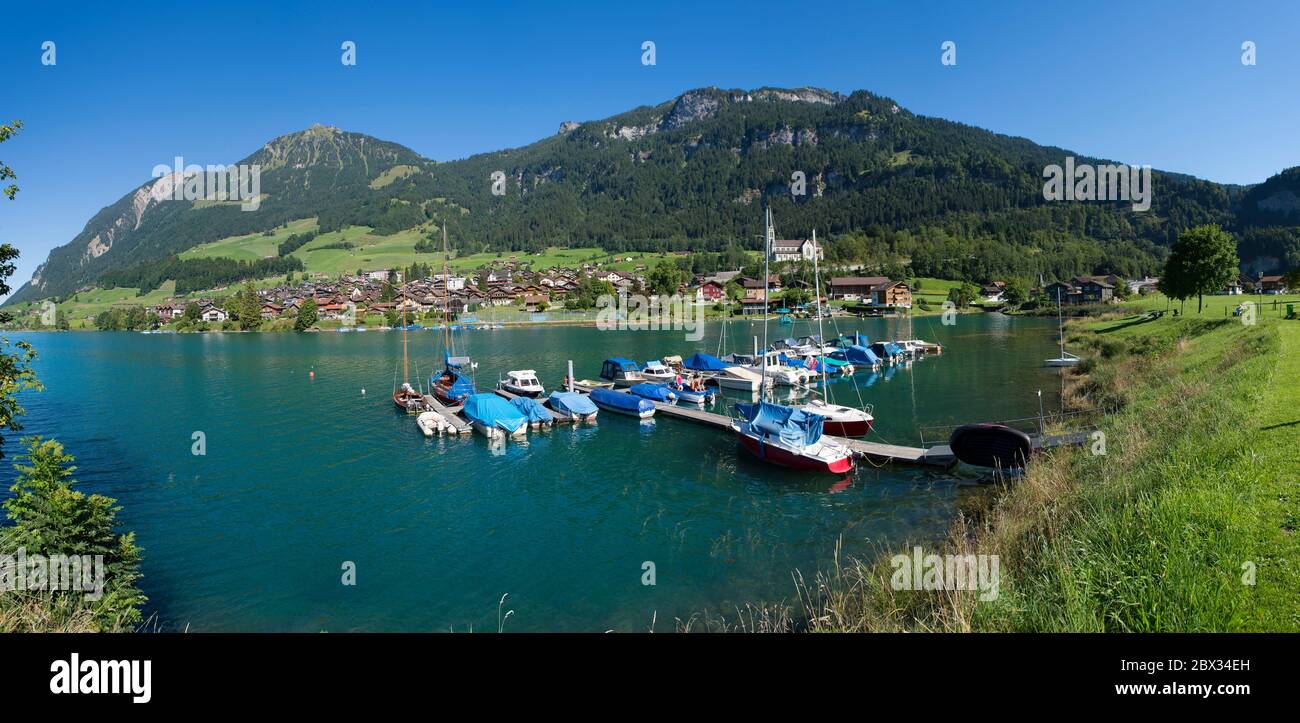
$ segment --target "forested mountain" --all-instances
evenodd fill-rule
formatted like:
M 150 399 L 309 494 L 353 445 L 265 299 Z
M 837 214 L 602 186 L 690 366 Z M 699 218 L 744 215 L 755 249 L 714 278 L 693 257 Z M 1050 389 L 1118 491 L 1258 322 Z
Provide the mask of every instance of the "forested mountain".
M 1131 276 L 1157 272 L 1169 244 L 1188 226 L 1214 221 L 1239 234 L 1244 258 L 1260 265 L 1300 265 L 1300 169 L 1291 169 L 1255 187 L 1226 186 L 1178 174 L 1154 172 L 1151 210 L 1136 213 L 1129 202 L 1050 202 L 1043 200 L 1043 169 L 1072 155 L 1082 164 L 1108 162 L 945 120 L 914 115 L 891 100 L 861 90 L 847 96 L 814 88 L 740 90 L 706 88 L 606 119 L 561 125 L 559 133 L 527 146 L 437 164 L 395 144 L 320 126 L 276 139 L 241 163 L 262 164 L 262 206 L 252 213 L 231 204 L 150 200 L 147 184 L 98 214 L 71 243 L 56 250 L 14 300 L 62 294 L 92 283 L 109 270 L 152 260 L 219 238 L 269 229 L 290 220 L 318 216 L 321 233 L 356 224 L 388 234 L 429 221 L 446 221 L 455 246 L 468 250 L 540 250 L 547 246 L 602 246 L 609 250 L 719 250 L 733 244 L 757 248 L 762 200 L 772 203 L 780 235 L 795 238 L 819 230 L 833 259 L 846 262 L 904 258 L 918 274 L 979 279 L 995 276 L 1060 277 L 1089 272 L 1113 272 Z M 806 177 L 806 196 L 791 196 L 792 173 Z M 505 178 L 493 193 L 496 171 Z

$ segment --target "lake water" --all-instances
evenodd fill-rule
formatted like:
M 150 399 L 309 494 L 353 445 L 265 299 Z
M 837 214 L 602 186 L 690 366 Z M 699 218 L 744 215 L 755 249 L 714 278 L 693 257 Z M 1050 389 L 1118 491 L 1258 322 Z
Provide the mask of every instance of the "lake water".
M 26 433 L 57 437 L 77 459 L 80 489 L 119 498 L 123 521 L 144 548 L 143 586 L 163 627 L 205 631 L 497 630 L 498 600 L 508 592 L 509 630 L 645 630 L 657 614 L 659 631 L 702 610 L 730 612 L 743 603 L 793 598 L 792 571 L 811 575 L 829 565 L 838 539 L 846 554 L 870 555 L 883 545 L 942 537 L 969 475 L 863 464 L 848 486 L 774 469 L 748 457 L 728 433 L 666 417 L 645 423 L 602 412 L 597 426 L 561 427 L 494 451 L 481 436 L 425 440 L 389 399 L 401 353 L 400 332 L 148 335 L 126 333 L 9 334 L 34 343 L 45 392 L 24 394 Z M 952 328 L 921 318 L 911 333 L 894 320 L 840 321 L 839 332 L 859 331 L 874 339 L 919 337 L 944 344 L 945 353 L 887 373 L 834 383 L 836 401 L 874 404 L 878 441 L 916 444 L 919 426 L 1035 416 L 1040 388 L 1052 412 L 1060 382 L 1040 361 L 1055 354 L 1055 321 L 964 314 Z M 698 343 L 684 341 L 683 332 L 607 331 L 576 327 L 463 331 L 457 349 L 474 357 L 481 391 L 507 369 L 533 368 L 549 388 L 557 386 L 570 358 L 579 377 L 595 377 L 607 355 L 645 359 L 717 349 L 719 323 Z M 425 379 L 441 354 L 439 331 L 411 332 L 411 357 Z M 731 350 L 748 351 L 762 324 L 730 322 Z M 0 483 L 11 484 L 18 435 L 9 435 Z M 356 563 L 357 585 L 341 585 L 343 561 Z M 645 561 L 655 563 L 656 585 L 641 584 Z M 195 431 L 206 437 L 206 455 L 191 453 Z M 773 323 L 772 338 L 790 334 Z M 803 322 L 792 334 L 811 333 Z

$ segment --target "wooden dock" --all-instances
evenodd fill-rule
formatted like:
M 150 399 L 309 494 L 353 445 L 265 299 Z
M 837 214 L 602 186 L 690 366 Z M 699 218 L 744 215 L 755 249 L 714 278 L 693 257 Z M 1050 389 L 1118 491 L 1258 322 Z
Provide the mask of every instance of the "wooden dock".
M 559 413 L 543 405 L 551 415 L 553 423 L 558 424 L 562 424 L 573 423 L 571 417 Z M 498 395 L 508 400 L 512 400 L 520 395 L 498 388 L 493 391 Z
M 845 445 L 858 456 L 879 463 L 903 463 L 942 468 L 948 468 L 958 461 L 946 445 L 938 446 L 927 449 L 886 444 L 825 435 L 831 439 Z M 729 429 L 732 419 L 727 416 L 689 407 L 683 407 L 661 402 L 654 402 L 657 413 L 712 426 L 721 429 Z
M 446 407 L 432 395 L 424 395 L 422 400 L 429 409 L 436 412 L 449 422 L 455 429 L 458 434 L 468 434 L 472 432 L 472 426 L 456 413 Z

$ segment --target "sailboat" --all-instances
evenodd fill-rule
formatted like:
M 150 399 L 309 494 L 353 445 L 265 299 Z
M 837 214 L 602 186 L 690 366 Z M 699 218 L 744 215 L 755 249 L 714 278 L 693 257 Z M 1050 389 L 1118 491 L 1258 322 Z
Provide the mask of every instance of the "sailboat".
M 405 308 L 403 308 L 403 323 L 402 332 L 403 354 L 403 382 L 400 387 L 395 388 L 392 397 L 395 404 L 399 409 L 409 414 L 415 414 L 423 410 L 424 406 L 421 394 L 409 384 L 409 368 L 407 340 L 407 326 L 405 322 Z
M 1061 309 L 1061 300 L 1058 293 L 1058 330 L 1060 346 L 1060 355 L 1056 358 L 1051 358 L 1044 361 L 1044 366 L 1049 367 L 1063 367 L 1072 366 L 1076 364 L 1080 361 L 1079 357 L 1064 350 L 1064 332 L 1063 319 Z
M 827 438 L 823 435 L 824 416 L 794 407 L 760 401 L 755 403 L 743 403 L 735 405 L 740 417 L 731 422 L 731 428 L 741 443 L 751 454 L 769 463 L 793 469 L 839 474 L 853 470 L 854 460 L 852 452 L 842 444 Z M 768 294 L 767 283 L 773 236 L 770 208 L 765 210 L 764 300 L 766 305 Z M 764 348 L 767 347 L 767 321 L 764 317 Z M 764 375 L 767 357 L 763 354 Z
M 822 373 L 822 398 L 797 407 L 806 412 L 819 415 L 825 418 L 822 426 L 825 433 L 839 436 L 852 437 L 865 436 L 870 430 L 875 417 L 868 411 L 831 403 L 828 381 L 829 375 L 823 368 Z M 818 340 L 824 333 L 821 318 L 819 265 L 818 267 L 816 233 L 815 228 L 812 236 L 814 273 L 814 290 L 818 319 Z
M 444 322 L 443 326 L 444 336 L 443 354 L 444 368 L 440 374 L 430 379 L 430 388 L 441 403 L 454 409 L 463 406 L 468 398 L 476 393 L 472 378 L 465 374 L 476 366 L 468 356 L 453 356 L 450 317 L 450 299 L 447 232 L 445 222 L 442 227 L 444 250 Z

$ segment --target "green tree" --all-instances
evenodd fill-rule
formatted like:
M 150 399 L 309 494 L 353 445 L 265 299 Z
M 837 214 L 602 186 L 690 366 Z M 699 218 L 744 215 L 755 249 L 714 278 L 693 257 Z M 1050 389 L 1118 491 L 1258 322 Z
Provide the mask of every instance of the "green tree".
M 1013 278 L 1006 283 L 1003 296 L 1004 300 L 1010 305 L 1017 308 L 1028 300 L 1028 289 L 1024 281 L 1020 279 Z
M 1232 236 L 1213 224 L 1194 227 L 1184 231 L 1173 245 L 1160 280 L 1160 290 L 1169 297 L 1181 300 L 1196 296 L 1198 300 L 1198 315 L 1203 309 L 1203 294 L 1217 291 L 1227 286 L 1237 277 L 1239 264 L 1236 243 Z
M 28 555 L 102 556 L 104 573 L 102 594 L 96 599 L 80 590 L 45 591 L 9 593 L 0 604 L 25 607 L 33 602 L 30 598 L 40 597 L 50 612 L 39 619 L 39 625 L 110 631 L 131 630 L 141 619 L 140 606 L 147 600 L 138 587 L 141 550 L 135 543 L 134 533 L 116 533 L 118 508 L 115 500 L 98 494 L 86 495 L 74 489 L 72 458 L 57 441 L 34 437 L 24 440 L 28 451 L 14 467 L 19 473 L 10 489 L 13 496 L 3 504 L 7 518 L 14 524 L 0 529 L 0 552 L 13 555 L 21 548 Z
M 258 328 L 262 321 L 260 316 L 261 304 L 257 293 L 251 281 L 247 281 L 238 296 L 238 312 L 241 329 L 250 330 Z
M 963 282 L 961 285 L 950 288 L 948 295 L 948 300 L 952 302 L 958 308 L 963 308 L 967 307 L 977 299 L 979 294 L 979 288 L 968 282 Z
M 665 295 L 676 294 L 680 285 L 686 281 L 686 272 L 674 261 L 670 259 L 662 259 L 647 276 L 646 283 L 649 290 L 656 294 Z
M 309 297 L 303 301 L 298 311 L 295 323 L 295 330 L 300 331 L 304 331 L 310 328 L 316 324 L 318 320 L 317 306 L 315 300 Z
M 197 302 L 190 301 L 192 302 L 187 303 L 184 309 L 183 316 L 184 319 L 192 324 L 198 322 L 201 316 L 201 309 Z

